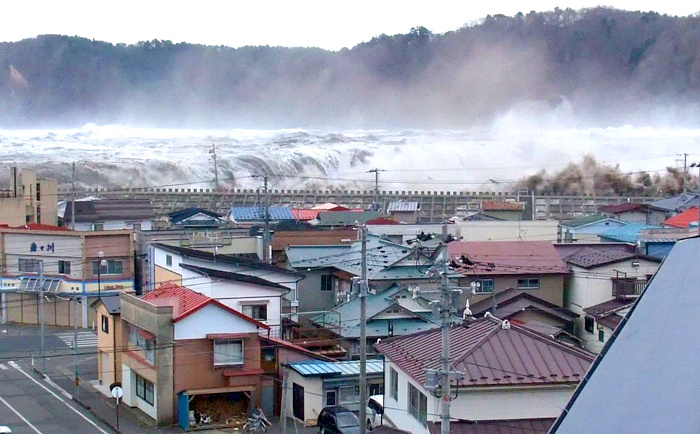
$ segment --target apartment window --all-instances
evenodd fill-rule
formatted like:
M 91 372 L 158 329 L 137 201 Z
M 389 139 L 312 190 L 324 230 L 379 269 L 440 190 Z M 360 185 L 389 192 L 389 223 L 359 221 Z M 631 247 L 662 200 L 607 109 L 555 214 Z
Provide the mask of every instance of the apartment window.
M 409 394 L 408 407 L 408 412 L 421 423 L 424 425 L 427 425 L 427 397 L 421 393 L 418 389 L 413 386 L 412 384 L 408 383 Z
M 94 231 L 100 231 L 104 230 L 104 224 L 102 223 L 96 223 L 92 225 L 93 232 Z
M 41 200 L 41 190 L 40 183 L 37 183 L 36 186 L 36 200 L 39 201 Z
M 172 255 L 166 255 L 166 266 L 167 266 L 171 267 L 173 262 L 172 259 Z
M 244 363 L 243 354 L 243 340 L 214 340 L 214 366 L 219 366 L 240 365 Z
M 141 333 L 139 328 L 131 325 L 128 326 L 128 341 L 130 349 L 139 350 L 144 351 L 144 359 L 153 364 L 155 364 L 155 354 L 156 340 L 147 338 Z
M 154 387 L 153 383 L 136 374 L 136 394 L 137 396 L 151 405 L 154 405 Z
M 586 316 L 584 319 L 584 325 L 585 331 L 586 331 L 590 333 L 594 333 L 594 322 L 595 324 L 594 318 L 590 316 Z
M 397 371 L 392 368 L 389 368 L 390 378 L 389 377 L 390 383 L 390 395 L 392 399 L 397 400 L 398 400 L 398 375 Z
M 107 264 L 100 268 L 100 274 L 104 275 L 107 274 L 123 274 L 123 265 L 121 260 L 106 260 Z M 99 261 L 95 261 L 97 262 L 93 262 L 93 274 L 96 275 L 98 274 L 98 267 Z
M 138 347 L 139 333 L 138 334 L 139 330 L 136 327 L 129 325 L 128 330 L 129 331 L 128 338 L 128 342 L 130 347 Z
M 144 343 L 143 347 L 144 353 L 144 358 L 149 362 L 152 364 L 155 364 L 155 339 L 145 339 L 144 337 Z
M 107 334 L 109 333 L 109 318 L 103 315 L 101 315 L 101 331 Z
M 63 274 L 67 275 L 71 273 L 71 265 L 70 261 L 59 260 L 58 263 L 58 270 L 59 274 Z
M 489 294 L 493 293 L 494 283 L 494 279 L 483 279 L 475 281 L 479 284 L 474 288 L 474 294 Z
M 267 320 L 267 304 L 259 304 L 257 305 L 243 305 L 242 310 L 243 314 L 252 318 L 256 320 L 263 321 Z
M 603 331 L 602 329 L 598 331 L 598 339 L 599 341 L 604 343 L 605 341 L 605 336 L 604 329 Z
M 344 386 L 339 388 L 339 402 L 342 406 L 342 404 L 348 404 L 355 403 L 359 402 L 359 386 Z
M 324 275 L 322 276 L 321 277 L 321 291 L 332 291 L 333 287 L 333 277 L 330 275 Z
M 336 391 L 334 390 L 330 390 L 326 391 L 326 406 L 335 406 L 337 403 L 337 398 Z
M 41 266 L 41 260 L 33 259 L 19 258 L 18 261 L 19 272 L 26 272 L 39 273 Z
M 538 290 L 540 287 L 540 282 L 539 278 L 529 278 L 527 279 L 519 279 L 518 282 L 518 289 L 521 290 Z

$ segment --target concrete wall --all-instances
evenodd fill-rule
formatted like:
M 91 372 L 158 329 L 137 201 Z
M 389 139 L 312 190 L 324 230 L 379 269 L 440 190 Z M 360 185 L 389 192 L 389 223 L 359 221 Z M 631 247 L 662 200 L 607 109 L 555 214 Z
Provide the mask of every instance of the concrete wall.
M 28 294 L 6 293 L 1 295 L 5 301 L 4 305 L 7 321 L 12 323 L 31 324 L 39 324 L 38 294 Z M 51 295 L 47 295 L 44 300 L 45 324 L 51 326 L 56 326 L 73 327 L 74 306 L 73 301 Z M 79 328 L 85 326 L 90 327 L 95 320 L 95 310 L 90 308 L 86 309 L 82 309 L 82 300 L 79 300 L 77 311 L 77 320 Z M 87 311 L 87 319 L 83 322 L 83 317 Z M 5 317 L 1 312 L 0 317 Z
M 174 378 L 173 371 L 174 356 L 173 355 L 174 335 L 171 306 L 154 306 L 133 296 L 124 294 L 121 297 L 121 316 L 125 327 L 131 324 L 156 336 L 155 364 L 151 365 L 128 352 L 123 354 L 123 363 L 129 371 L 123 373 L 123 378 L 134 380 L 136 373 L 154 383 L 154 405 L 151 406 L 135 396 L 135 384 L 128 383 L 131 389 L 127 390 L 125 381 L 125 397 L 124 402 L 131 406 L 137 406 L 156 419 L 158 425 L 171 425 L 175 421 L 173 385 Z M 128 333 L 124 333 L 122 347 L 128 347 Z
M 24 199 L 20 197 L 16 198 L 2 197 L 4 198 L 0 198 L 0 224 L 5 224 L 11 226 L 20 226 L 26 224 L 26 219 Z

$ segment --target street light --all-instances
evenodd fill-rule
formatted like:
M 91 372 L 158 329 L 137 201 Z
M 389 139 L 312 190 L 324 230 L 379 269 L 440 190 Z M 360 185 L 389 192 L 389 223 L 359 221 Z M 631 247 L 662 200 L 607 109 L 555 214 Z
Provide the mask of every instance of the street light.
M 98 299 L 102 300 L 101 299 L 101 269 L 102 267 L 107 265 L 107 261 L 104 259 L 104 252 L 99 250 L 98 255 L 99 258 L 97 271 L 98 281 Z

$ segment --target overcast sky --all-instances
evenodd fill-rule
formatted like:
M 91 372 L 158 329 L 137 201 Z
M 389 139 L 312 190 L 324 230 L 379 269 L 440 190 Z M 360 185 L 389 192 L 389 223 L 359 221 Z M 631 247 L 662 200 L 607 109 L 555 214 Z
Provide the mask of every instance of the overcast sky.
M 609 0 L 605 1 L 585 0 L 499 0 L 483 1 L 461 0 L 354 0 L 350 1 L 336 0 L 200 0 L 196 1 L 130 0 L 109 1 L 103 0 L 3 0 L 0 41 L 15 41 L 43 34 L 75 35 L 110 42 L 131 44 L 139 41 L 155 39 L 236 47 L 248 45 L 295 46 L 313 46 L 334 50 L 355 45 L 381 34 L 407 33 L 411 27 L 423 26 L 436 33 L 451 31 L 489 14 L 503 14 L 511 16 L 519 12 L 551 10 L 555 7 L 579 9 L 604 4 L 626 10 L 653 10 L 661 13 L 686 16 L 700 11 L 700 6 L 689 0 Z

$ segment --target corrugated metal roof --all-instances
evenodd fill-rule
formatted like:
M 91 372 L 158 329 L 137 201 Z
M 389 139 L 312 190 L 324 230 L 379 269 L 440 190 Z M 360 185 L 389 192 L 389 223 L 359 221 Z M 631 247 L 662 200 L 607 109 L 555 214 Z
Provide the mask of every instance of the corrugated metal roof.
M 597 247 L 591 246 L 586 246 L 571 253 L 563 258 L 568 263 L 575 266 L 588 269 L 621 261 L 635 258 L 638 256 L 635 252 L 625 251 L 615 248 L 606 248 L 606 246 Z
M 681 193 L 681 194 L 662 199 L 657 200 L 651 203 L 652 206 L 658 208 L 671 211 L 680 211 L 689 207 L 690 206 L 700 206 L 700 196 L 696 193 Z
M 693 223 L 697 223 L 699 216 L 699 211 L 697 207 L 692 207 L 680 213 L 665 220 L 662 224 L 665 226 L 669 226 L 679 228 L 687 228 Z
M 459 326 L 451 328 L 449 334 L 451 344 L 450 355 L 454 368 L 465 374 L 463 386 L 491 386 L 561 384 L 576 384 L 584 375 L 594 358 L 592 354 L 566 345 L 526 328 L 513 325 L 505 329 L 501 321 L 490 316 L 467 323 L 469 327 Z M 377 350 L 419 383 L 423 384 L 425 380 L 425 370 L 429 368 L 438 369 L 441 365 L 441 331 L 437 329 L 406 336 L 384 340 L 374 346 Z
M 304 221 L 313 220 L 317 218 L 320 211 L 312 209 L 291 209 L 292 214 L 295 219 Z
M 330 362 L 316 361 L 311 362 L 297 362 L 286 364 L 292 369 L 304 376 L 354 376 L 360 374 L 360 361 L 354 361 Z M 366 370 L 367 374 L 379 374 L 383 373 L 383 360 L 367 360 L 366 365 Z
M 450 426 L 450 434 L 528 434 L 547 433 L 555 420 L 554 418 L 543 418 L 541 419 L 511 419 L 507 420 L 463 421 L 451 421 Z M 439 422 L 428 422 L 429 434 L 439 434 L 441 425 Z
M 630 223 L 626 225 L 614 228 L 599 234 L 599 237 L 622 242 L 635 243 L 640 239 L 641 230 L 659 228 L 659 226 L 640 223 Z
M 467 256 L 472 261 L 477 263 L 476 270 L 480 276 L 487 275 L 523 275 L 568 274 L 569 270 L 552 243 L 545 241 L 488 241 L 484 242 L 452 242 L 447 245 L 450 257 L 457 259 L 463 255 Z M 473 276 L 475 268 L 471 267 L 465 267 L 461 272 Z M 493 267 L 487 265 L 493 263 Z
M 231 207 L 231 219 L 237 221 L 263 221 L 265 218 L 265 208 L 260 206 L 256 206 L 252 207 Z M 296 220 L 290 208 L 286 206 L 269 206 L 269 215 L 271 220 Z
M 413 212 L 418 211 L 419 207 L 419 202 L 415 201 L 395 201 L 389 203 L 387 207 L 387 212 Z
M 492 297 L 486 298 L 474 304 L 469 308 L 476 317 L 488 311 L 500 318 L 506 319 L 525 310 L 538 310 L 566 322 L 572 323 L 578 315 L 566 309 L 536 297 L 529 293 L 518 290 L 514 288 L 510 288 L 504 291 L 498 292 L 495 296 L 496 309 L 494 312 L 494 301 Z

